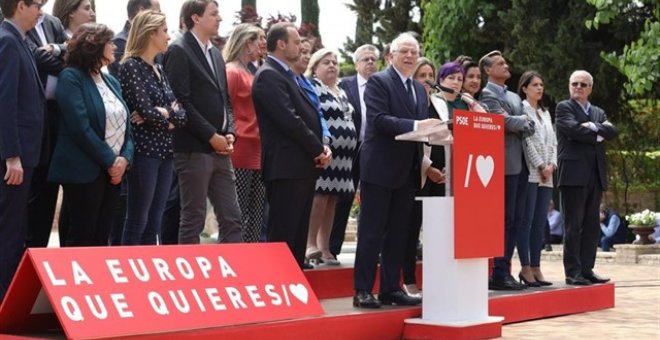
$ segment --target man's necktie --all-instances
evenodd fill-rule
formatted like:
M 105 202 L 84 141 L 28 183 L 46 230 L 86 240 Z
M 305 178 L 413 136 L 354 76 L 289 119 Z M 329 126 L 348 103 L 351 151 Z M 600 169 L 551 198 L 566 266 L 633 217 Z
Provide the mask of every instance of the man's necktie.
M 416 99 L 413 90 L 412 85 L 412 81 L 411 79 L 407 79 L 406 82 L 406 87 L 408 95 L 410 99 L 413 104 L 416 104 Z

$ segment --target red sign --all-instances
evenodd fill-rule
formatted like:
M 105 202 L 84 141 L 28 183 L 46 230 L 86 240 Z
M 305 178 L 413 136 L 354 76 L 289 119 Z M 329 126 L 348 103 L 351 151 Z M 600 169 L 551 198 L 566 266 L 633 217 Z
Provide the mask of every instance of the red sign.
M 454 110 L 454 129 L 453 178 L 454 198 L 455 258 L 460 259 L 503 256 L 504 240 L 504 135 L 503 115 L 470 112 L 461 110 Z
M 140 334 L 161 333 L 323 315 L 322 307 L 286 245 L 282 243 L 236 244 L 212 245 L 29 249 L 23 259 L 5 300 L 0 309 L 0 332 L 15 332 L 26 326 L 26 320 L 54 311 L 69 338 L 115 337 Z M 50 305 L 39 300 L 38 295 L 50 301 Z M 38 294 L 42 284 L 45 294 Z M 32 331 L 35 325 L 28 325 Z

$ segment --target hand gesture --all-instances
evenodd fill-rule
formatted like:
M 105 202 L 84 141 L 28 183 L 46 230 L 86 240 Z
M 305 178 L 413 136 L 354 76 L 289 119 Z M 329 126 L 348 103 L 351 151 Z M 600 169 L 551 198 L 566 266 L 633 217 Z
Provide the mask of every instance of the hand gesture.
M 7 169 L 5 174 L 4 179 L 8 185 L 19 185 L 23 183 L 24 170 L 23 170 L 21 161 L 19 157 L 12 157 L 6 159 L 6 167 Z

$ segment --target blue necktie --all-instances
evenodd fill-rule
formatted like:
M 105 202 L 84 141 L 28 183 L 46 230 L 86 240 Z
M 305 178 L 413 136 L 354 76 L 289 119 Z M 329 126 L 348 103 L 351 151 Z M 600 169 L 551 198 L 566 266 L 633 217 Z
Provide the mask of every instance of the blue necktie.
M 407 79 L 406 82 L 406 87 L 408 95 L 411 100 L 413 104 L 416 104 L 416 99 L 413 90 L 412 85 L 412 81 L 411 79 Z

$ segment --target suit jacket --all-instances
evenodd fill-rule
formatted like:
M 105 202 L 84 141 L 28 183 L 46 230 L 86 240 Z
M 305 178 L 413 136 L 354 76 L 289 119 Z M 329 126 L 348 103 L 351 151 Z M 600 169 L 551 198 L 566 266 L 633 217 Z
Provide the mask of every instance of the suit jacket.
M 36 65 L 27 44 L 17 29 L 7 21 L 2 21 L 0 26 L 0 86 L 0 159 L 4 162 L 7 158 L 20 157 L 23 167 L 33 167 L 37 165 L 39 160 L 44 123 L 45 103 L 45 94 L 38 76 Z
M 92 77 L 86 72 L 78 68 L 68 67 L 60 73 L 56 94 L 59 105 L 60 115 L 60 128 L 48 175 L 48 180 L 59 183 L 89 183 L 96 179 L 100 172 L 104 172 L 112 166 L 117 156 L 105 141 L 106 119 L 106 113 L 102 98 Z M 131 123 L 127 121 L 125 133 L 125 141 L 121 148 L 120 155 L 127 159 L 131 163 L 133 158 L 134 146 L 131 131 Z M 130 113 L 121 96 L 121 87 L 115 78 L 107 74 L 101 73 L 103 80 L 124 105 L 126 112 Z
M 506 100 L 502 100 L 497 93 L 497 89 L 490 83 L 481 92 L 480 99 L 488 108 L 488 112 L 495 113 L 504 114 L 505 130 L 505 175 L 514 175 L 518 174 L 522 171 L 523 161 L 522 137 L 534 134 L 534 127 L 523 113 L 522 102 L 519 96 L 515 93 L 510 91 L 506 91 Z
M 592 169 L 596 167 L 602 189 L 607 190 L 607 180 L 606 159 L 604 143 L 597 141 L 597 135 L 601 136 L 606 140 L 612 140 L 618 133 L 618 129 L 610 124 L 603 124 L 607 119 L 605 112 L 601 108 L 591 105 L 589 117 L 584 112 L 579 103 L 571 99 L 560 102 L 556 108 L 556 122 L 558 145 L 558 186 L 586 186 L 593 173 Z M 593 121 L 597 128 L 597 133 L 580 124 Z
M 56 76 L 65 68 L 64 58 L 67 48 L 66 42 L 67 38 L 64 28 L 59 18 L 53 16 L 48 14 L 44 14 L 42 26 L 46 40 L 49 44 L 53 44 L 58 46 L 61 53 L 57 56 L 42 49 L 42 43 L 35 28 L 27 32 L 27 37 L 29 41 L 29 45 L 36 62 L 42 84 L 46 87 L 46 83 L 48 75 Z
M 321 125 L 318 113 L 312 102 L 298 85 L 294 79 L 293 73 L 289 73 L 276 61 L 268 57 L 255 76 L 252 89 L 252 97 L 258 122 L 262 148 L 262 176 L 265 181 L 283 179 L 308 179 L 318 177 L 319 171 L 315 166 L 314 158 L 321 154 L 323 150 Z
M 421 143 L 397 141 L 393 138 L 400 134 L 412 131 L 414 127 L 414 121 L 428 118 L 428 100 L 424 88 L 420 83 L 413 81 L 416 97 L 416 104 L 411 101 L 400 77 L 392 66 L 385 70 L 372 75 L 367 83 L 364 95 L 367 112 L 367 123 L 364 140 L 360 152 L 360 180 L 392 189 L 401 188 L 406 184 L 412 171 L 416 174 L 415 185 L 420 182 L 419 171 L 423 154 Z
M 121 61 L 125 52 L 126 45 L 129 31 L 131 26 L 129 21 L 127 20 L 121 31 L 116 34 L 111 41 L 116 45 L 116 49 L 114 53 L 115 60 L 112 64 L 108 65 L 108 70 L 112 76 L 119 80 L 119 74 L 121 66 Z
M 352 117 L 354 123 L 358 138 L 361 130 L 362 122 L 362 115 L 361 108 L 362 110 L 359 94 L 359 88 L 358 84 L 357 75 L 353 75 L 348 77 L 342 78 L 339 83 L 339 87 L 343 89 L 347 95 L 347 97 L 354 109 Z
M 214 47 L 210 50 L 215 72 L 210 67 L 204 54 L 193 34 L 189 30 L 182 37 L 171 44 L 164 58 L 164 68 L 175 96 L 187 115 L 188 121 L 185 127 L 174 130 L 173 148 L 175 152 L 193 152 L 210 153 L 214 151 L 208 142 L 215 133 L 222 135 L 235 134 L 233 112 L 228 95 L 225 64 L 219 50 Z
M 535 133 L 523 139 L 523 145 L 526 163 L 529 173 L 529 182 L 533 183 L 537 183 L 541 186 L 553 188 L 553 179 L 551 176 L 546 183 L 541 183 L 541 176 L 538 170 L 539 166 L 544 166 L 550 164 L 557 166 L 557 139 L 552 124 L 550 113 L 544 109 L 537 114 L 537 110 L 530 106 L 528 102 L 524 100 L 523 105 L 523 109 L 526 115 L 535 122 Z M 544 140 L 542 135 L 542 131 L 545 127 L 549 127 Z M 542 116 L 539 118 L 539 114 Z

